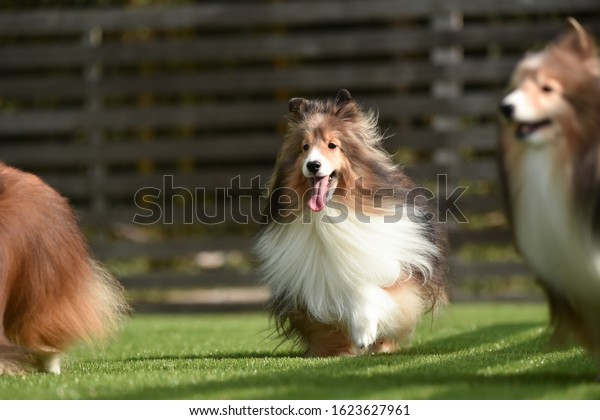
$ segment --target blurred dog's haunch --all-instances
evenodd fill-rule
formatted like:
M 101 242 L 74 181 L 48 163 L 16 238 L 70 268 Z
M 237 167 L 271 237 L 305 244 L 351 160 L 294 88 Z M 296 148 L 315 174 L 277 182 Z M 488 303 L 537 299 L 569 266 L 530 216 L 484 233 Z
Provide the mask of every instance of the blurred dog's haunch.
M 90 257 L 87 246 L 74 214 L 67 201 L 37 177 L 0 163 L 0 321 L 0 374 L 20 374 L 35 370 L 60 374 L 61 354 L 77 341 L 98 338 L 107 334 L 116 324 L 127 307 L 123 297 L 123 290 L 116 281 Z
M 572 332 L 600 364 L 600 62 L 594 40 L 575 20 L 570 19 L 570 28 L 568 32 L 539 52 L 528 54 L 516 67 L 510 83 L 510 91 L 503 99 L 500 106 L 503 121 L 500 141 L 501 155 L 501 170 L 514 236 L 519 250 L 536 275 L 547 296 L 556 338 L 563 339 Z

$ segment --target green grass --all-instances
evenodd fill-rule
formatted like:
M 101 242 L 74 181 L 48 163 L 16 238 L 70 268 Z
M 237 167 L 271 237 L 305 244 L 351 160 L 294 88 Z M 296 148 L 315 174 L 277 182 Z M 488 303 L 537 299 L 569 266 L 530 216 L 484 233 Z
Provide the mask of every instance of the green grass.
M 119 337 L 102 349 L 79 348 L 72 352 L 64 363 L 62 376 L 38 374 L 22 377 L 0 377 L 0 398 L 25 399 L 499 399 L 600 399 L 600 383 L 594 381 L 596 370 L 589 358 L 577 347 L 558 350 L 547 347 L 546 310 L 544 305 L 506 304 L 498 305 L 478 304 L 474 305 L 454 305 L 433 321 L 427 317 L 416 333 L 413 345 L 397 354 L 347 358 L 305 359 L 287 345 L 278 346 L 279 341 L 271 336 L 267 317 L 263 314 L 191 315 L 140 315 L 132 317 Z

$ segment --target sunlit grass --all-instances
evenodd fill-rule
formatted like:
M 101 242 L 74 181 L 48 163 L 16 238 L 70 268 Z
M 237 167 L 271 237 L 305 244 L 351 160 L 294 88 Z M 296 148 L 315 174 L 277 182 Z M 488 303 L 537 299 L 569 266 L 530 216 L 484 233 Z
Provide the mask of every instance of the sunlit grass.
M 546 327 L 546 309 L 544 305 L 525 304 L 461 304 L 452 307 L 433 320 L 426 318 L 415 334 L 413 345 L 397 354 L 344 358 L 310 359 L 299 357 L 299 352 L 273 338 L 266 314 L 180 315 L 137 315 L 130 320 L 119 337 L 101 349 L 79 348 L 70 354 L 64 365 L 62 376 L 35 374 L 25 377 L 0 377 L 0 398 L 15 399 L 595 399 L 600 398 L 600 383 L 594 381 L 596 370 L 589 358 L 578 348 L 552 349 L 547 345 L 549 337 Z

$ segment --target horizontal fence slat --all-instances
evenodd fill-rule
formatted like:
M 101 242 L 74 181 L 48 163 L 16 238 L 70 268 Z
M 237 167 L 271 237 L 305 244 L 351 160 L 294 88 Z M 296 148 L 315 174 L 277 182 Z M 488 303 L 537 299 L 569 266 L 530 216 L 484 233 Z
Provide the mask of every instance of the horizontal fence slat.
M 233 272 L 214 272 L 184 273 L 173 271 L 171 272 L 154 272 L 132 276 L 121 277 L 120 281 L 126 288 L 131 289 L 158 288 L 158 289 L 175 288 L 201 288 L 253 286 L 257 286 L 255 276 L 251 274 L 244 274 Z
M 269 25 L 292 24 L 310 24 L 358 21 L 382 18 L 389 19 L 391 13 L 400 13 L 404 16 L 423 14 L 430 10 L 430 4 L 420 5 L 417 1 L 400 8 L 396 2 L 389 0 L 374 0 L 367 8 L 363 1 L 351 0 L 352 1 L 296 2 L 289 2 L 285 4 L 261 4 L 239 5 L 216 4 L 193 6 L 140 8 L 124 11 L 120 9 L 98 10 L 80 10 L 58 13 L 49 11 L 22 13 L 13 13 L 0 20 L 0 34 L 27 34 L 70 33 L 77 32 L 101 25 L 108 30 L 123 30 L 140 26 L 158 29 L 203 28 L 236 28 Z
M 61 67 L 76 67 L 93 63 L 101 63 L 105 66 L 117 65 L 122 66 L 154 63 L 162 65 L 166 63 L 192 63 L 196 61 L 254 62 L 286 59 L 329 59 L 358 57 L 362 59 L 384 55 L 395 55 L 408 53 L 425 52 L 438 47 L 460 45 L 464 48 L 487 48 L 491 43 L 498 47 L 523 47 L 525 38 L 529 47 L 537 43 L 545 43 L 565 29 L 565 22 L 548 22 L 511 23 L 490 25 L 475 24 L 458 31 L 432 31 L 428 28 L 412 29 L 393 27 L 386 29 L 358 29 L 284 35 L 247 35 L 222 37 L 206 36 L 200 38 L 184 40 L 161 40 L 127 44 L 107 43 L 92 48 L 79 44 L 26 44 L 0 47 L 0 69 L 35 69 Z M 594 19 L 588 26 L 594 32 L 600 29 L 600 19 Z
M 512 244 L 512 236 L 510 231 L 506 228 L 495 227 L 482 230 L 467 230 L 453 231 L 449 232 L 449 238 L 453 249 L 456 250 L 466 245 L 479 245 L 483 246 L 505 244 Z
M 194 200 L 193 210 L 189 210 L 192 206 L 185 209 L 178 203 L 174 209 L 167 207 L 160 203 L 163 209 L 163 213 L 156 217 L 154 223 L 164 223 L 168 216 L 174 225 L 191 224 L 213 226 L 218 225 L 224 227 L 231 228 L 237 225 L 256 229 L 264 220 L 263 211 L 266 203 L 264 199 L 258 197 L 257 191 L 254 196 L 241 198 L 232 197 L 226 203 L 225 200 L 206 206 Z M 126 237 L 138 237 L 135 230 L 130 232 L 125 226 L 138 220 L 138 224 L 142 225 L 144 219 L 136 219 L 136 217 L 149 215 L 148 211 L 136 208 L 132 206 L 127 207 L 122 203 L 113 205 L 99 216 L 102 223 L 108 225 L 113 230 L 110 234 Z M 468 219 L 475 214 L 494 212 L 503 212 L 504 204 L 499 194 L 491 195 L 477 195 L 461 197 L 456 203 L 459 209 Z M 85 224 L 93 224 L 96 220 L 97 215 L 92 211 L 80 206 L 78 212 L 81 221 Z M 202 210 L 198 210 L 198 206 L 202 206 Z M 449 219 L 453 220 L 450 214 Z M 168 210 L 170 214 L 165 214 Z
M 123 241 L 97 242 L 93 241 L 91 245 L 94 252 L 99 258 L 112 259 L 116 258 L 125 259 L 140 257 L 155 258 L 189 255 L 193 255 L 201 251 L 214 250 L 250 250 L 253 242 L 251 237 L 236 235 L 216 235 L 211 237 L 193 238 L 188 237 L 181 239 L 150 243 L 135 243 Z M 453 248 L 457 249 L 466 244 L 490 245 L 495 244 L 511 244 L 511 234 L 507 229 L 493 228 L 488 230 L 450 232 L 450 238 Z
M 465 29 L 459 33 L 449 32 L 444 34 L 432 32 L 426 29 L 408 31 L 399 29 L 382 30 L 378 29 L 335 33 L 326 33 L 310 35 L 268 36 L 247 36 L 231 39 L 213 39 L 152 41 L 136 44 L 104 44 L 94 49 L 79 45 L 63 45 L 59 44 L 39 45 L 28 45 L 0 47 L 0 69 L 32 69 L 68 67 L 76 67 L 95 62 L 102 62 L 105 66 L 147 63 L 190 63 L 201 60 L 222 61 L 269 61 L 276 58 L 303 59 L 358 57 L 366 58 L 387 54 L 397 54 L 426 51 L 436 46 L 449 45 L 453 42 L 473 47 L 487 45 L 483 40 L 470 38 L 471 32 L 480 36 L 483 30 Z M 529 34 L 534 37 L 532 41 L 545 39 L 557 33 L 560 25 L 556 25 L 547 33 L 529 28 L 524 28 L 515 34 L 511 33 L 507 27 L 500 33 L 506 38 L 497 37 L 502 44 L 512 42 L 522 46 L 522 41 L 516 36 Z
M 273 163 L 283 140 L 283 136 L 272 133 L 233 136 L 224 134 L 218 134 L 205 138 L 158 139 L 125 141 L 106 143 L 92 150 L 87 144 L 74 144 L 69 142 L 31 145 L 25 143 L 11 144 L 0 144 L 0 157 L 6 163 L 19 166 L 79 166 L 94 163 L 110 165 L 119 164 L 134 164 L 143 160 L 150 160 L 156 163 L 176 163 L 185 160 L 192 160 L 196 163 L 249 163 L 255 160 Z M 479 151 L 495 150 L 497 143 L 497 126 L 485 125 L 462 129 L 452 132 L 436 132 L 429 130 L 418 130 L 400 131 L 393 125 L 384 124 L 382 128 L 391 133 L 398 133 L 385 139 L 384 144 L 388 150 L 393 151 L 400 148 L 423 151 L 434 150 L 440 147 L 468 148 Z
M 138 129 L 143 127 L 152 128 L 170 128 L 180 126 L 203 128 L 220 128 L 246 126 L 258 126 L 271 125 L 283 116 L 287 108 L 285 103 L 264 102 L 238 103 L 198 106 L 167 105 L 144 108 L 133 107 L 105 108 L 96 112 L 75 109 L 71 110 L 51 111 L 28 111 L 0 114 L 0 135 L 63 132 L 78 130 L 101 129 Z
M 483 195 L 476 195 L 461 197 L 456 203 L 460 210 L 465 214 L 467 218 L 471 215 L 474 214 L 503 211 L 504 209 L 504 203 L 499 193 L 482 196 Z
M 99 26 L 109 31 L 119 31 L 140 27 L 147 27 L 164 30 L 187 28 L 235 28 L 272 25 L 317 25 L 338 23 L 345 24 L 376 20 L 387 21 L 405 18 L 429 17 L 432 13 L 459 10 L 466 16 L 504 14 L 513 15 L 517 13 L 539 14 L 564 12 L 579 13 L 599 10 L 596 0 L 572 0 L 566 3 L 553 0 L 534 0 L 525 2 L 521 0 L 488 1 L 472 0 L 455 0 L 451 2 L 441 2 L 437 0 L 424 0 L 400 3 L 394 0 L 373 0 L 367 3 L 359 0 L 314 2 L 296 1 L 274 4 L 207 4 L 192 6 L 131 8 L 126 10 L 116 9 L 68 10 L 64 11 L 50 10 L 0 14 L 0 34 L 12 35 L 33 34 L 64 34 L 75 33 Z
M 492 277 L 530 276 L 533 274 L 523 262 L 507 262 L 503 261 L 495 262 L 466 262 L 454 262 L 451 266 L 450 272 L 453 279 L 462 279 L 471 278 L 484 279 Z
M 68 197 L 77 198 L 84 198 L 94 194 L 101 194 L 113 197 L 131 198 L 133 204 L 133 199 L 137 192 L 155 196 L 167 188 L 176 188 L 180 193 L 182 188 L 192 193 L 206 191 L 209 196 L 217 189 L 235 188 L 239 186 L 246 189 L 250 189 L 255 195 L 261 192 L 256 189 L 257 185 L 252 180 L 258 177 L 261 185 L 265 185 L 271 174 L 272 170 L 271 166 L 262 166 L 255 168 L 248 166 L 243 166 L 238 170 L 229 170 L 225 168 L 210 168 L 202 170 L 198 170 L 193 173 L 179 173 L 173 174 L 165 173 L 150 175 L 133 173 L 129 174 L 109 174 L 100 182 L 95 180 L 94 190 L 90 191 L 92 181 L 85 177 L 77 177 L 70 174 L 61 175 L 55 174 L 49 174 L 42 177 L 46 182 Z
M 203 313 L 240 312 L 248 312 L 261 311 L 266 309 L 266 299 L 263 301 L 241 302 L 193 303 L 181 303 L 159 302 L 135 302 L 131 305 L 135 313 L 193 313 Z
M 483 124 L 473 127 L 462 127 L 454 131 L 438 132 L 428 129 L 416 129 L 399 131 L 394 135 L 386 139 L 384 143 L 388 150 L 392 151 L 399 148 L 404 148 L 416 151 L 432 151 L 439 148 L 448 147 L 460 149 L 471 149 L 477 151 L 486 151 L 495 150 L 497 146 L 498 126 L 491 124 Z M 396 128 L 392 126 L 387 130 L 391 133 L 395 133 Z
M 497 162 L 493 159 L 487 158 L 466 162 L 461 162 L 459 167 L 430 163 L 420 163 L 416 165 L 406 167 L 405 169 L 408 174 L 421 182 L 430 181 L 436 181 L 439 175 L 451 174 L 455 178 L 464 182 L 466 180 L 492 181 L 497 180 Z
M 584 0 L 564 1 L 540 0 L 509 0 L 500 2 L 492 0 L 454 0 L 450 2 L 442 2 L 440 5 L 442 9 L 446 11 L 461 10 L 465 16 L 480 15 L 501 14 L 513 16 L 523 14 L 531 15 L 553 13 L 572 13 L 581 12 L 598 11 L 598 5 L 594 1 Z
M 506 81 L 518 58 L 503 58 L 491 60 L 476 59 L 449 66 L 440 66 L 425 62 L 404 61 L 400 63 L 380 62 L 365 64 L 360 63 L 332 65 L 305 65 L 290 67 L 253 70 L 226 70 L 215 72 L 171 72 L 152 75 L 136 74 L 128 76 L 108 76 L 91 86 L 82 78 L 73 76 L 25 77 L 5 77 L 0 80 L 0 95 L 8 99 L 37 99 L 45 97 L 59 99 L 83 98 L 92 92 L 100 97 L 111 96 L 122 98 L 145 94 L 158 96 L 178 94 L 235 95 L 266 92 L 279 90 L 308 91 L 336 91 L 341 85 L 353 89 L 376 89 L 400 87 L 407 85 L 426 84 L 441 78 L 472 83 L 497 83 Z
M 260 194 L 261 190 L 256 188 L 265 186 L 272 172 L 272 165 L 251 166 L 245 165 L 236 170 L 229 170 L 225 168 L 209 168 L 191 173 L 183 173 L 173 174 L 165 173 L 152 175 L 136 174 L 107 174 L 100 184 L 97 180 L 94 186 L 94 193 L 103 194 L 114 197 L 129 197 L 133 198 L 137 191 L 144 189 L 148 195 L 152 195 L 167 188 L 185 188 L 193 194 L 197 189 L 211 193 L 218 189 L 235 188 L 239 186 L 245 189 L 246 193 Z M 437 180 L 438 176 L 451 172 L 454 177 L 465 180 L 473 179 L 484 180 L 497 180 L 497 165 L 494 159 L 489 158 L 463 163 L 456 170 L 452 167 L 430 163 L 423 163 L 405 168 L 407 173 L 422 182 Z M 89 195 L 90 181 L 84 177 L 76 177 L 70 174 L 60 175 L 44 175 L 44 180 L 68 197 L 82 198 Z
M 226 287 L 258 286 L 257 279 L 254 273 L 244 274 L 233 272 L 207 272 L 191 273 L 169 272 L 154 272 L 132 276 L 120 277 L 121 284 L 130 289 L 156 288 L 160 289 L 177 288 Z M 473 278 L 486 279 L 492 277 L 531 276 L 531 270 L 522 262 L 490 261 L 478 262 L 454 261 L 451 265 L 451 274 L 454 279 Z
M 235 136 L 218 134 L 208 138 L 143 140 L 106 143 L 94 149 L 85 144 L 73 144 L 69 143 L 45 144 L 33 146 L 25 144 L 16 144 L 10 145 L 0 144 L 0 158 L 9 164 L 20 165 L 26 164 L 30 166 L 43 165 L 61 166 L 89 164 L 93 163 L 104 164 L 134 164 L 143 160 L 151 160 L 155 163 L 175 163 L 185 160 L 192 160 L 196 163 L 251 163 L 254 159 L 273 161 L 281 145 L 282 139 L 274 134 L 256 135 L 243 135 Z
M 160 242 L 146 243 L 137 243 L 122 241 L 117 242 L 113 241 L 108 242 L 104 241 L 100 242 L 96 241 L 91 241 L 91 249 L 98 258 L 105 259 L 127 259 L 144 257 L 149 259 L 166 258 L 195 255 L 197 252 L 216 250 L 245 250 L 250 249 L 251 243 L 251 239 L 247 237 L 238 235 L 237 236 L 231 235 L 217 235 L 208 237 L 198 238 L 188 237 L 177 239 L 164 240 Z
M 204 106 L 198 105 L 149 106 L 145 108 L 132 107 L 104 108 L 93 112 L 79 110 L 6 112 L 0 115 L 0 135 L 9 135 L 47 133 L 62 133 L 80 130 L 100 129 L 121 130 L 131 130 L 143 128 L 165 129 L 176 127 L 201 128 L 230 128 L 238 127 L 255 128 L 272 126 L 283 121 L 283 117 L 287 112 L 287 103 L 261 100 L 250 102 L 237 101 L 230 103 L 208 104 Z M 481 116 L 495 114 L 500 97 L 499 91 L 485 93 L 471 93 L 455 99 L 442 99 L 424 95 L 357 97 L 366 107 L 376 107 L 381 118 L 412 117 L 423 115 L 444 114 L 458 116 Z

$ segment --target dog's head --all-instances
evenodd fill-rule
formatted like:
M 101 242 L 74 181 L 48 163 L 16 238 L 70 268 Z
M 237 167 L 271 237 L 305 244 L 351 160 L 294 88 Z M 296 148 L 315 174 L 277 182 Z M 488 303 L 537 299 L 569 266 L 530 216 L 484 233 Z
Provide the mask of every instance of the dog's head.
M 340 90 L 334 99 L 319 100 L 294 98 L 289 101 L 289 108 L 287 132 L 275 166 L 275 170 L 270 183 L 269 213 L 276 219 L 280 217 L 274 214 L 278 212 L 294 214 L 302 211 L 306 207 L 313 212 L 321 212 L 326 206 L 328 201 L 335 197 L 336 201 L 346 203 L 351 209 L 356 204 L 356 194 L 366 195 L 370 191 L 379 190 L 382 179 L 386 179 L 397 167 L 381 145 L 383 137 L 378 128 L 376 111 L 372 110 L 363 111 L 347 90 Z
M 324 209 L 326 204 L 332 197 L 338 185 L 344 187 L 350 178 L 351 169 L 348 160 L 348 155 L 356 145 L 355 133 L 363 117 L 362 112 L 347 90 L 340 90 L 334 100 L 323 101 L 300 98 L 294 98 L 289 101 L 289 118 L 290 122 L 288 137 L 293 147 L 298 148 L 295 166 L 299 178 L 298 182 L 311 190 L 307 205 L 313 211 L 318 212 Z
M 591 113 L 590 118 L 598 119 L 597 108 L 589 106 L 590 96 L 600 92 L 600 63 L 593 38 L 573 19 L 569 19 L 571 27 L 568 32 L 541 52 L 530 54 L 523 58 L 512 75 L 508 93 L 503 99 L 500 105 L 500 111 L 505 121 L 514 132 L 514 138 L 531 145 L 544 145 L 566 136 L 565 131 L 579 130 L 576 120 L 585 120 L 587 115 Z

